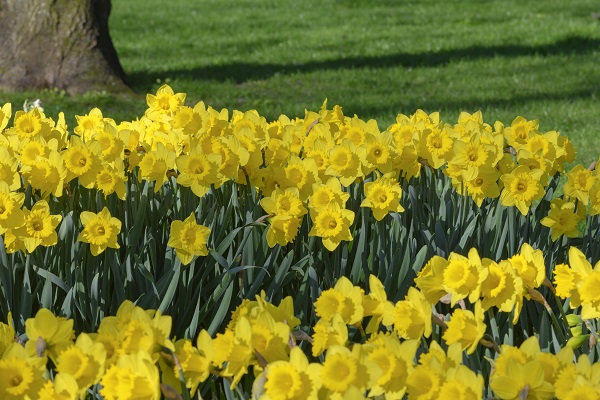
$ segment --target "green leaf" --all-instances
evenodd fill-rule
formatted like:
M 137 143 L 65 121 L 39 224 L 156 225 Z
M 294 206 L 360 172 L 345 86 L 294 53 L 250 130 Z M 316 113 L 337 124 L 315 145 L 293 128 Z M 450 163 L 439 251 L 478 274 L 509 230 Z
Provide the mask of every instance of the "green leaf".
M 52 291 L 53 287 L 52 282 L 50 279 L 46 279 L 44 283 L 43 289 L 40 298 L 40 305 L 44 308 L 46 308 L 50 310 L 53 310 L 53 295 Z
M 230 311 L 229 307 L 231 301 L 233 290 L 234 285 L 232 280 L 228 280 L 226 284 L 227 285 L 223 297 L 220 301 L 219 307 L 212 320 L 207 330 L 210 335 L 214 336 L 219 328 L 225 317 L 229 315 Z M 220 298 L 220 295 L 216 296 Z M 214 300 L 218 301 L 218 298 Z
M 54 284 L 59 287 L 66 293 L 68 293 L 70 289 L 66 283 L 53 273 L 46 270 L 37 266 L 35 266 L 34 270 L 38 275 L 47 280 L 49 280 Z
M 177 289 L 177 286 L 179 282 L 179 278 L 181 271 L 181 264 L 177 261 L 174 272 L 170 279 L 169 285 L 164 293 L 160 293 L 162 300 L 158 308 L 163 314 L 168 307 L 169 307 L 172 300 Z
M 457 250 L 463 253 L 466 249 L 467 243 L 472 243 L 474 238 L 472 236 L 473 233 L 478 226 L 479 218 L 475 217 L 471 221 L 467 227 L 464 231 L 460 233 L 461 237 L 460 241 L 459 241 Z
M 295 251 L 291 250 L 284 258 L 277 269 L 275 276 L 269 287 L 266 292 L 267 298 L 271 298 L 282 289 L 283 281 L 285 277 L 288 272 L 293 260 L 294 252 Z

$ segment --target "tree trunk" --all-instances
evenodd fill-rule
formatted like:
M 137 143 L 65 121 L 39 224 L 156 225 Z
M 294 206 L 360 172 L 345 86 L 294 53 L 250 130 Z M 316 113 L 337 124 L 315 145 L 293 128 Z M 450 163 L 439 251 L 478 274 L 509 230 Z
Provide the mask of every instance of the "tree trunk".
M 111 92 L 126 90 L 125 75 L 118 58 L 108 31 L 108 19 L 111 8 L 110 0 L 0 0 L 0 42 L 2 46 L 0 53 L 0 88 L 11 90 L 54 88 L 64 90 L 71 95 L 92 90 L 105 90 Z

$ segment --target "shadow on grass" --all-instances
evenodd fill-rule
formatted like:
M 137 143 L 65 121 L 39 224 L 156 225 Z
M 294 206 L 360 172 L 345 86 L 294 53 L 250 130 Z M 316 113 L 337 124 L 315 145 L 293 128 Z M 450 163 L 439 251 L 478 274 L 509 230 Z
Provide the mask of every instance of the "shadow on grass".
M 389 68 L 401 66 L 406 68 L 427 67 L 433 67 L 447 64 L 453 61 L 482 59 L 496 57 L 545 56 L 586 54 L 600 49 L 600 40 L 577 36 L 571 36 L 551 44 L 535 45 L 525 45 L 473 46 L 462 49 L 445 50 L 440 52 L 414 54 L 406 53 L 400 53 L 382 56 L 370 56 L 350 57 L 332 60 L 310 62 L 294 64 L 279 64 L 233 63 L 222 65 L 213 65 L 187 69 L 175 69 L 159 73 L 143 71 L 128 74 L 128 80 L 138 91 L 148 91 L 156 82 L 156 78 L 182 78 L 195 80 L 243 83 L 249 81 L 267 79 L 275 75 L 284 75 L 298 73 L 308 73 L 321 70 L 329 70 L 363 68 Z
M 435 98 L 429 99 L 419 99 L 417 104 L 413 98 L 403 102 L 384 106 L 380 104 L 367 106 L 363 103 L 355 103 L 350 99 L 344 103 L 344 114 L 349 115 L 356 114 L 360 117 L 375 115 L 386 114 L 395 115 L 401 113 L 408 115 L 412 114 L 418 109 L 422 109 L 427 112 L 441 111 L 457 115 L 462 111 L 473 112 L 486 109 L 498 109 L 500 110 L 512 108 L 533 102 L 562 102 L 566 105 L 579 101 L 597 97 L 599 91 L 597 87 L 586 87 L 584 88 L 576 88 L 558 93 L 551 93 L 543 92 L 512 94 L 508 97 L 504 98 L 484 98 L 478 99 L 474 98 L 451 101 L 444 101 L 441 108 L 439 100 Z M 510 124 L 511 120 L 502 122 Z

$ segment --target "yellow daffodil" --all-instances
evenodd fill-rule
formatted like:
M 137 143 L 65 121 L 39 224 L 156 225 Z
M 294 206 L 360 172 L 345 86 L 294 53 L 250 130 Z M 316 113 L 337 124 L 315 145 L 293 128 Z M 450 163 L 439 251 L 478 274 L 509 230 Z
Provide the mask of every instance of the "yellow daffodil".
M 3 131 L 6 127 L 12 115 L 12 107 L 11 103 L 5 103 L 0 109 L 0 131 Z
M 77 124 L 73 131 L 77 135 L 85 142 L 89 140 L 95 135 L 97 131 L 101 130 L 106 119 L 103 115 L 100 109 L 94 107 L 88 114 L 81 116 L 75 116 Z
M 481 302 L 483 310 L 485 311 L 492 307 L 496 307 L 503 312 L 509 312 L 514 309 L 516 302 L 523 292 L 523 281 L 518 275 L 509 261 L 503 259 L 500 263 L 496 263 L 488 259 L 483 259 L 483 264 L 488 270 L 488 275 L 481 287 L 481 294 L 482 298 Z
M 90 244 L 90 250 L 93 256 L 97 256 L 105 251 L 109 247 L 115 249 L 121 248 L 117 242 L 117 236 L 121 230 L 121 221 L 111 215 L 108 209 L 105 206 L 98 214 L 87 211 L 81 213 L 80 218 L 83 228 L 76 240 Z
M 567 174 L 567 181 L 564 186 L 563 191 L 565 195 L 576 198 L 584 205 L 589 204 L 589 194 L 590 190 L 598 180 L 593 172 L 578 164 Z
M 67 175 L 65 181 L 68 182 L 76 178 L 82 186 L 89 189 L 93 187 L 96 179 L 96 175 L 99 173 L 102 164 L 101 157 L 102 149 L 100 143 L 96 141 L 92 141 L 84 144 L 82 140 L 76 136 L 72 136 L 70 140 L 70 146 L 61 154 L 67 171 Z
M 0 144 L 0 182 L 6 185 L 10 191 L 15 191 L 21 188 L 21 177 L 18 171 L 18 161 L 9 149 Z
M 301 159 L 295 156 L 289 158 L 287 165 L 283 168 L 283 172 L 285 175 L 283 182 L 282 188 L 297 188 L 300 200 L 305 201 L 312 193 L 314 185 L 322 182 L 318 175 L 318 167 L 314 160 L 309 158 Z
M 290 216 L 298 218 L 306 214 L 307 210 L 299 196 L 299 192 L 297 188 L 288 188 L 284 190 L 280 189 L 275 189 L 270 197 L 264 197 L 260 202 L 263 209 L 269 214 L 280 216 Z
M 404 208 L 400 204 L 400 199 L 402 195 L 402 190 L 397 180 L 390 177 L 383 176 L 372 182 L 368 182 L 364 184 L 365 198 L 360 206 L 371 208 L 373 215 L 377 221 L 381 221 L 389 212 L 403 212 Z
M 12 319 L 12 314 L 10 311 L 7 316 L 7 324 L 0 322 L 0 359 L 2 359 L 4 353 L 15 341 L 16 332 L 15 331 Z
M 432 257 L 420 271 L 415 279 L 415 284 L 423 294 L 429 303 L 436 304 L 443 296 L 447 294 L 443 284 L 443 272 L 449 263 L 447 259 L 437 255 Z
M 46 381 L 43 387 L 38 393 L 38 400 L 72 400 L 85 397 L 85 395 L 81 396 L 79 393 L 79 389 L 76 380 L 71 375 L 59 373 L 54 376 L 54 381 Z
M 419 142 L 418 155 L 426 160 L 431 167 L 437 169 L 453 158 L 453 144 L 454 142 L 446 129 L 440 129 L 436 127 L 423 130 Z
M 328 207 L 333 204 L 337 204 L 340 208 L 344 208 L 346 203 L 350 196 L 348 192 L 343 192 L 341 184 L 337 178 L 329 178 L 325 184 L 316 184 L 313 188 L 312 194 L 309 199 L 309 208 L 312 210 L 317 210 Z
M 230 387 L 233 388 L 237 385 L 242 377 L 247 373 L 250 366 L 255 357 L 252 347 L 252 328 L 248 319 L 244 317 L 238 319 L 233 331 L 228 329 L 222 334 L 217 334 L 213 342 L 215 352 L 213 362 L 218 367 L 224 366 L 220 373 L 221 376 L 231 377 Z
M 22 140 L 32 138 L 37 136 L 41 137 L 45 137 L 49 135 L 52 129 L 52 125 L 39 108 L 35 107 L 29 111 L 17 111 L 14 116 L 13 128 L 7 129 L 6 134 L 9 135 L 17 135 Z
M 95 188 L 102 192 L 105 198 L 111 194 L 116 193 L 117 197 L 122 200 L 125 200 L 126 196 L 126 187 L 125 183 L 127 179 L 124 172 L 124 164 L 121 159 L 117 159 L 112 163 L 107 163 L 103 164 L 102 168 L 95 177 Z
M 159 376 L 158 370 L 148 353 L 143 351 L 138 351 L 137 353 L 131 354 L 124 354 L 119 356 L 117 362 L 109 367 L 102 378 L 100 393 L 106 400 L 144 399 L 155 400 L 160 399 Z
M 285 164 L 288 159 L 290 155 L 290 143 L 286 141 L 276 138 L 270 138 L 266 145 L 264 150 L 265 158 L 265 165 L 272 165 L 276 167 L 281 167 Z M 314 157 L 308 156 L 314 159 Z
M 554 266 L 553 276 L 554 274 L 554 283 L 556 291 L 556 295 L 564 299 L 571 298 L 579 299 L 578 293 L 576 292 L 577 286 L 581 280 L 581 276 L 566 264 L 558 264 Z
M 273 247 L 277 244 L 285 246 L 289 243 L 293 242 L 302 223 L 302 219 L 293 216 L 277 215 L 269 219 L 269 226 L 266 237 L 269 247 Z
M 330 207 L 313 212 L 310 214 L 313 224 L 312 228 L 308 235 L 321 237 L 324 246 L 330 251 L 336 250 L 342 240 L 349 241 L 353 239 L 349 228 L 353 221 L 354 217 L 354 212 L 340 207 L 336 204 L 332 204 Z
M 460 343 L 455 343 L 449 346 L 448 347 L 446 352 L 435 339 L 430 343 L 428 352 L 421 353 L 418 359 L 418 364 L 432 368 L 441 378 L 445 375 L 447 371 L 460 365 L 461 365 L 463 357 L 463 352 Z
M 442 272 L 438 270 L 439 264 L 435 264 L 434 274 L 440 274 L 442 277 L 442 285 L 447 294 L 451 294 L 451 305 L 454 306 L 458 301 L 468 297 L 470 302 L 475 303 L 480 295 L 481 285 L 487 276 L 488 272 L 484 267 L 476 249 L 472 248 L 468 254 L 468 258 L 455 253 L 451 253 L 448 259 L 448 263 Z
M 207 242 L 211 230 L 203 225 L 197 224 L 195 215 L 192 213 L 184 221 L 176 220 L 172 222 L 169 237 L 168 245 L 176 250 L 176 255 L 183 265 L 189 264 L 195 256 L 204 256 L 208 255 Z
M 355 344 L 351 350 L 343 346 L 333 346 L 328 349 L 325 361 L 323 362 L 321 372 L 321 379 L 323 387 L 327 394 L 327 398 L 334 396 L 341 398 L 344 396 L 351 396 L 345 398 L 363 398 L 361 394 L 375 382 L 376 382 L 381 372 L 377 364 L 367 359 L 365 351 L 360 344 Z
M 205 154 L 200 146 L 196 146 L 188 154 L 180 155 L 176 160 L 177 168 L 180 174 L 177 178 L 177 183 L 183 186 L 191 188 L 195 195 L 201 198 L 207 193 L 211 186 L 218 181 L 218 170 L 221 160 L 221 156 L 216 154 Z
M 18 193 L 10 192 L 7 186 L 0 183 L 0 235 L 4 233 L 8 229 L 16 229 L 21 227 L 25 222 L 25 213 L 21 210 L 25 197 L 24 193 Z
M 597 179 L 597 181 L 592 187 L 589 192 L 590 204 L 589 215 L 593 216 L 595 215 L 599 215 L 600 213 L 600 180 Z
M 442 382 L 442 377 L 434 369 L 429 366 L 423 365 L 417 365 L 407 379 L 407 396 L 408 400 L 429 399 L 437 399 L 438 397 Z
M 175 354 L 183 371 L 187 388 L 190 389 L 190 394 L 193 396 L 201 382 L 204 382 L 210 375 L 210 371 L 214 348 L 212 343 L 212 339 L 206 330 L 202 330 L 199 335 L 197 341 L 197 346 L 193 346 L 191 340 L 187 339 L 181 339 L 174 343 L 175 350 Z M 161 367 L 163 372 L 162 377 L 162 383 L 166 383 L 179 390 L 180 386 L 179 373 L 179 368 L 171 360 L 165 361 L 163 357 Z
M 406 340 L 401 343 L 397 335 L 380 333 L 371 336 L 365 349 L 368 351 L 368 359 L 379 367 L 381 373 L 378 379 L 371 387 L 369 394 L 370 397 L 383 396 L 388 399 L 402 399 L 407 389 L 407 380 L 414 369 L 413 361 L 419 343 L 415 340 Z
M 259 311 L 257 315 L 249 319 L 251 322 L 251 346 L 255 352 L 259 354 L 268 363 L 279 360 L 287 360 L 289 351 L 288 342 L 290 335 L 290 329 L 288 325 L 282 322 L 278 322 L 265 310 Z
M 104 373 L 106 356 L 106 349 L 102 343 L 95 343 L 86 333 L 82 333 L 77 336 L 76 343 L 64 349 L 58 356 L 58 362 L 56 368 L 60 375 L 67 375 L 73 378 L 75 381 L 79 398 L 84 398 L 88 388 L 93 385 L 99 382 Z
M 321 181 L 324 182 L 331 178 L 327 175 L 327 171 L 331 163 L 330 162 L 329 155 L 330 151 L 335 145 L 332 141 L 328 141 L 324 139 L 320 138 L 320 139 L 315 140 L 311 149 L 307 149 L 306 154 L 306 158 L 311 158 L 315 162 L 317 169 L 318 175 Z
M 156 151 L 152 152 L 146 152 L 139 164 L 140 172 L 140 176 L 150 182 L 154 182 L 154 191 L 158 192 L 167 179 L 167 171 L 175 168 L 175 153 L 168 150 L 162 143 L 158 143 Z
M 511 173 L 502 175 L 501 178 L 504 184 L 504 188 L 501 193 L 500 200 L 501 204 L 505 206 L 516 206 L 523 215 L 527 215 L 532 202 L 541 199 L 545 193 L 541 180 L 544 171 L 537 169 L 532 170 L 522 165 L 515 168 Z
M 147 94 L 146 101 L 149 108 L 146 112 L 146 116 L 152 120 L 157 120 L 163 115 L 171 116 L 177 112 L 184 103 L 186 97 L 186 93 L 179 93 L 175 94 L 173 90 L 170 86 L 165 84 L 158 89 L 155 95 L 151 94 Z
M 19 400 L 28 398 L 35 399 L 42 388 L 45 381 L 43 374 L 45 371 L 46 357 L 33 357 L 29 356 L 24 348 L 19 343 L 14 343 L 9 346 L 0 360 L 0 398 L 8 400 Z
M 326 350 L 335 345 L 345 345 L 348 339 L 348 329 L 346 324 L 340 314 L 334 314 L 331 320 L 321 319 L 315 324 L 313 328 L 314 330 L 312 348 L 312 355 L 316 357 L 322 354 Z
M 563 298 L 570 298 L 570 308 L 576 308 L 582 305 L 581 316 L 584 319 L 596 318 L 600 317 L 600 294 L 599 296 L 596 289 L 600 282 L 600 261 L 592 268 L 591 264 L 580 250 L 575 247 L 569 248 L 569 265 L 560 264 L 555 267 L 554 273 L 557 295 Z
M 332 319 L 335 314 L 340 314 L 345 323 L 353 325 L 363 320 L 363 305 L 364 291 L 359 287 L 353 286 L 348 278 L 341 276 L 338 280 L 333 288 L 323 291 L 315 303 L 315 311 L 316 315 L 328 321 Z
M 479 208 L 485 198 L 497 198 L 500 194 L 500 190 L 497 182 L 500 174 L 496 168 L 486 167 L 481 167 L 477 169 L 477 174 L 473 179 L 464 181 L 464 184 L 467 194 L 472 197 Z
M 220 179 L 215 186 L 218 187 L 225 182 L 231 179 L 236 179 L 239 175 L 239 170 L 240 166 L 244 166 L 248 163 L 250 155 L 247 150 L 243 147 L 235 136 L 230 136 L 228 137 L 219 137 L 211 141 L 212 148 L 212 152 L 221 156 L 221 163 L 218 170 Z
M 113 162 L 117 159 L 124 159 L 124 152 L 125 144 L 114 122 L 104 122 L 101 130 L 97 131 L 92 140 L 100 142 L 102 160 L 108 163 Z
M 524 288 L 529 288 L 534 289 L 542 285 L 546 277 L 545 272 L 545 265 L 542 251 L 539 249 L 534 250 L 528 243 L 523 243 L 519 253 L 508 259 L 508 260 L 522 280 Z
M 325 173 L 330 176 L 338 177 L 343 186 L 347 187 L 362 175 L 361 163 L 354 144 L 349 139 L 344 139 L 341 143 L 332 148 L 329 153 L 329 160 L 330 164 Z
M 557 399 L 600 399 L 600 383 L 597 378 L 600 373 L 600 363 L 591 364 L 589 358 L 585 355 L 580 355 L 575 365 L 572 361 L 572 357 L 570 363 L 566 365 L 558 372 L 558 376 L 554 385 Z
M 67 170 L 64 165 L 62 157 L 57 151 L 51 150 L 47 157 L 38 156 L 32 163 L 22 165 L 21 172 L 26 181 L 30 184 L 32 188 L 40 190 L 43 196 L 51 194 L 57 197 L 61 197 L 63 193 L 64 182 L 67 176 Z
M 370 135 L 365 138 L 365 142 L 357 149 L 360 157 L 363 170 L 363 175 L 366 176 L 375 170 L 377 170 L 383 174 L 391 173 L 393 170 L 393 159 L 397 156 L 392 146 L 393 137 L 391 133 L 386 131 L 376 136 L 374 135 Z
M 508 359 L 506 363 L 506 369 L 504 374 L 500 375 L 497 371 L 492 374 L 490 381 L 490 386 L 498 398 L 503 399 L 516 400 L 524 396 L 542 400 L 550 400 L 554 395 L 554 390 L 552 385 L 544 379 L 544 371 L 541 361 L 535 360 L 522 364 L 512 359 Z
M 496 159 L 497 147 L 491 144 L 488 144 L 483 141 L 479 132 L 468 136 L 468 141 L 456 140 L 453 144 L 453 151 L 454 155 L 450 164 L 460 167 L 462 178 L 468 181 L 475 179 L 478 175 L 479 169 L 485 167 L 492 168 Z
M 364 317 L 372 316 L 366 329 L 366 333 L 370 334 L 378 331 L 382 322 L 384 321 L 389 322 L 389 311 L 393 308 L 393 304 L 387 300 L 387 295 L 384 287 L 380 280 L 373 274 L 369 276 L 369 285 L 371 292 L 363 298 Z
M 472 354 L 477 347 L 486 330 L 486 326 L 484 322 L 484 315 L 480 302 L 475 303 L 475 312 L 467 310 L 455 309 L 447 323 L 447 328 L 443 336 L 444 341 L 449 345 L 456 343 L 460 343 L 463 350 L 466 350 L 467 354 Z
M 34 251 L 39 245 L 46 246 L 52 246 L 56 244 L 58 240 L 58 236 L 56 232 L 56 228 L 62 219 L 62 215 L 51 215 L 48 203 L 44 200 L 40 200 L 33 206 L 31 210 L 24 209 L 24 224 L 13 232 L 22 243 L 26 251 L 30 253 Z
M 449 369 L 446 373 L 445 379 L 441 387 L 437 398 L 441 400 L 474 399 L 472 400 L 483 398 L 484 379 L 483 376 L 476 373 L 464 365 L 460 365 L 456 367 Z
M 363 144 L 369 136 L 374 136 L 379 134 L 378 128 L 375 120 L 370 120 L 367 122 L 363 121 L 356 116 L 352 117 L 345 117 L 343 121 L 339 125 L 339 129 L 337 133 L 337 142 L 338 144 L 345 140 L 349 140 L 353 145 L 357 147 Z
M 119 307 L 117 315 L 103 318 L 98 329 L 98 334 L 93 337 L 94 341 L 102 343 L 107 348 L 107 358 L 106 363 L 107 367 L 116 363 L 119 355 L 124 354 L 132 355 L 140 351 L 149 353 L 154 361 L 158 360 L 161 345 L 173 350 L 173 345 L 168 339 L 171 329 L 171 317 L 162 315 L 159 311 L 143 309 L 134 305 L 131 301 L 126 300 Z
M 25 323 L 26 332 L 28 339 L 26 346 L 28 353 L 32 356 L 41 353 L 47 352 L 51 359 L 56 361 L 60 353 L 72 344 L 75 337 L 73 329 L 73 320 L 62 317 L 57 317 L 48 309 L 42 308 L 36 314 L 34 318 L 27 319 Z
M 571 238 L 579 236 L 579 231 L 577 228 L 578 223 L 585 219 L 585 208 L 580 206 L 575 210 L 576 206 L 575 203 L 558 198 L 551 200 L 550 211 L 547 217 L 542 218 L 540 222 L 543 225 L 551 229 L 551 237 L 552 241 L 556 241 L 559 237 L 563 235 Z
M 526 143 L 529 138 L 534 135 L 539 134 L 538 128 L 539 124 L 538 120 L 534 120 L 528 121 L 524 118 L 519 116 L 512 121 L 511 126 L 504 128 L 503 133 L 507 141 L 508 145 L 514 148 Z
M 290 361 L 276 361 L 269 364 L 264 374 L 266 380 L 264 384 L 264 393 L 258 398 L 261 400 L 271 400 L 286 399 L 293 400 L 316 399 L 318 391 L 321 386 L 321 364 L 309 363 L 305 355 L 299 347 L 296 347 L 291 350 Z
M 431 305 L 420 291 L 411 286 L 405 299 L 397 302 L 392 312 L 391 316 L 394 328 L 400 337 L 407 339 L 420 339 L 422 336 L 429 337 L 432 332 Z

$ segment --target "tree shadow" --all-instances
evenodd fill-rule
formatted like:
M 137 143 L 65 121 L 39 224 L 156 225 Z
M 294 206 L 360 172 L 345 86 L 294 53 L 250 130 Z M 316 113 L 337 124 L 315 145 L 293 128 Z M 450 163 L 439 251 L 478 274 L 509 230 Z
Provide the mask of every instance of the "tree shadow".
M 276 75 L 286 75 L 298 73 L 307 73 L 323 70 L 354 69 L 367 68 L 392 68 L 401 66 L 405 68 L 432 67 L 444 65 L 454 61 L 483 59 L 498 57 L 545 56 L 586 54 L 598 50 L 600 46 L 600 40 L 578 36 L 569 36 L 552 44 L 530 45 L 518 45 L 512 44 L 492 46 L 472 46 L 461 49 L 456 49 L 414 54 L 408 53 L 399 53 L 381 56 L 363 56 L 339 58 L 339 59 L 292 64 L 256 63 L 243 63 L 237 62 L 221 65 L 211 65 L 188 69 L 174 69 L 158 73 L 145 71 L 131 72 L 128 76 L 128 80 L 136 89 L 148 91 L 158 79 L 172 78 L 171 79 L 181 78 L 193 80 L 242 83 L 250 81 L 267 79 Z
M 413 103 L 414 100 L 400 104 L 390 105 L 386 110 L 379 105 L 367 106 L 363 104 L 355 104 L 351 101 L 344 104 L 344 113 L 348 115 L 357 114 L 358 116 L 387 114 L 394 115 L 401 113 L 408 115 L 412 114 L 418 109 L 422 109 L 428 112 L 438 111 L 447 112 L 458 115 L 461 111 L 473 112 L 485 109 L 507 109 L 533 102 L 544 101 L 552 102 L 555 101 L 573 102 L 593 98 L 598 95 L 598 87 L 588 87 L 584 88 L 577 88 L 559 93 L 548 93 L 544 92 L 520 94 L 516 94 L 512 95 L 508 98 L 484 99 L 458 99 L 454 101 L 444 101 L 441 108 L 438 100 L 421 100 L 417 103 Z

